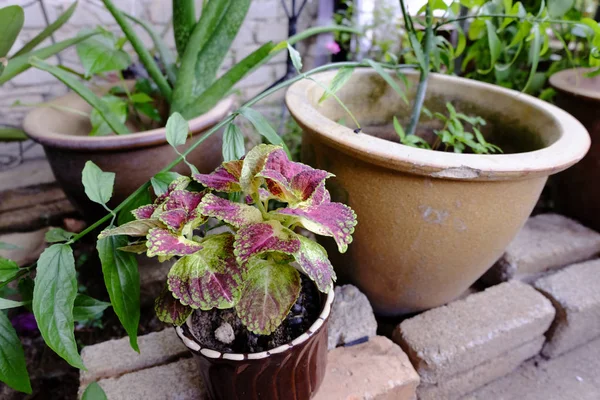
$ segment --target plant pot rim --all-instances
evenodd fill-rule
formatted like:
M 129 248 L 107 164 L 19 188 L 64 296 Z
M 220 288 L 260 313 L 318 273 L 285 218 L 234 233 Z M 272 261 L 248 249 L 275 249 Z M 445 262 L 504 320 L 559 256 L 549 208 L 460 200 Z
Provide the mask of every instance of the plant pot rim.
M 273 355 L 289 352 L 295 347 L 307 341 L 322 329 L 330 314 L 333 301 L 335 296 L 333 287 L 327 294 L 323 307 L 316 321 L 309 327 L 307 331 L 288 343 L 266 351 L 255 353 L 224 353 L 208 348 L 202 348 L 198 342 L 189 331 L 191 323 L 191 314 L 186 321 L 187 327 L 176 326 L 175 328 L 178 336 L 189 350 L 196 354 L 209 359 L 221 359 L 231 361 L 248 361 L 265 359 Z
M 583 76 L 584 74 L 595 70 L 595 68 L 588 68 L 578 67 L 560 71 L 554 74 L 549 78 L 549 82 L 552 87 L 559 91 L 572 95 L 583 97 L 590 100 L 596 101 L 600 101 L 600 86 L 595 90 L 581 84 L 586 80 L 590 79 Z M 577 81 L 581 79 L 581 83 Z
M 548 103 L 529 95 L 502 87 L 473 80 L 435 73 L 430 76 L 430 83 L 459 87 L 461 93 L 486 91 L 491 96 L 511 97 L 516 101 L 535 109 L 554 122 L 561 136 L 552 144 L 539 150 L 521 153 L 488 155 L 451 153 L 414 148 L 362 133 L 357 134 L 351 129 L 339 124 L 323 115 L 314 105 L 323 90 L 314 81 L 304 80 L 295 83 L 288 89 L 285 99 L 288 108 L 295 119 L 304 127 L 319 134 L 324 142 L 351 156 L 386 168 L 408 173 L 436 178 L 476 181 L 490 181 L 524 179 L 545 176 L 564 170 L 583 158 L 590 146 L 590 138 L 584 126 L 575 118 L 561 109 Z M 314 79 L 326 84 L 338 73 L 334 70 L 313 75 Z M 371 68 L 358 68 L 353 73 L 362 77 L 377 75 Z M 415 71 L 405 73 L 414 76 Z
M 124 135 L 90 136 L 68 135 L 55 130 L 49 130 L 44 124 L 45 118 L 50 115 L 62 114 L 66 117 L 74 115 L 67 112 L 47 107 L 39 107 L 29 112 L 23 122 L 23 128 L 29 137 L 36 142 L 48 147 L 80 151 L 102 151 L 127 150 L 137 148 L 148 147 L 166 144 L 166 131 L 164 127 Z M 234 103 L 233 95 L 222 100 L 214 107 L 204 114 L 189 120 L 189 128 L 193 135 L 200 133 L 215 125 L 228 113 L 232 110 Z M 88 104 L 75 93 L 71 92 L 55 98 L 48 104 Z

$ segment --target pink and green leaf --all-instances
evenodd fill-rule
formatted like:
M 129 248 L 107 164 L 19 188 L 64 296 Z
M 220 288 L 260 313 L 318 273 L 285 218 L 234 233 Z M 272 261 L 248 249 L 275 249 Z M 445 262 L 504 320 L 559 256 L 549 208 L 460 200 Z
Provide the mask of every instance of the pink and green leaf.
M 357 222 L 355 213 L 351 208 L 341 203 L 336 203 L 326 202 L 318 205 L 313 205 L 308 207 L 286 208 L 276 210 L 276 213 L 295 217 L 296 221 L 308 230 L 316 234 L 333 237 L 337 243 L 339 251 L 343 253 L 347 250 L 347 246 L 352 240 L 352 233 Z
M 292 255 L 300 249 L 300 242 L 296 234 L 289 229 L 284 227 L 276 219 L 245 226 L 238 230 L 235 238 L 234 251 L 239 263 L 243 265 L 252 257 L 267 252 L 274 251 Z
M 180 301 L 176 299 L 168 289 L 168 287 L 165 287 L 159 296 L 155 299 L 155 311 L 158 319 L 165 323 L 180 326 L 184 323 L 194 310 L 191 307 L 183 305 Z
M 228 193 L 241 191 L 240 183 L 239 183 L 242 165 L 243 161 L 233 161 L 229 162 L 225 162 L 213 172 L 209 174 L 194 174 L 193 179 L 210 189 L 222 192 L 226 192 Z
M 239 299 L 239 286 L 243 280 L 244 270 L 237 264 L 233 250 L 234 238 L 232 234 L 227 233 L 218 235 L 208 236 L 202 243 L 203 248 L 194 254 L 183 257 L 174 264 L 168 275 L 168 281 L 169 289 L 173 294 L 183 305 L 187 305 L 195 309 L 208 310 L 214 308 L 224 309 L 233 307 Z
M 244 159 L 240 179 L 241 188 L 246 194 L 250 194 L 256 192 L 264 180 L 264 179 L 256 175 L 264 168 L 267 157 L 273 152 L 279 150 L 283 151 L 281 147 L 272 145 L 260 144 L 249 151 Z
M 212 194 L 207 194 L 202 200 L 198 208 L 198 212 L 203 215 L 216 218 L 238 228 L 255 223 L 263 222 L 263 218 L 261 212 L 255 207 L 240 203 L 237 203 L 224 199 Z
M 176 209 L 174 210 L 166 211 L 161 213 L 159 217 L 160 221 L 166 225 L 171 231 L 177 232 L 182 229 L 187 221 L 188 217 L 188 212 L 183 209 Z
M 170 194 L 174 191 L 179 190 L 183 190 L 187 188 L 191 181 L 190 177 L 185 176 L 181 176 L 171 182 L 169 185 L 166 192 L 162 195 L 158 196 L 154 203 L 155 205 L 159 205 L 169 198 Z
M 118 227 L 106 229 L 101 232 L 98 237 L 100 239 L 110 236 L 121 235 L 126 235 L 134 237 L 141 237 L 146 236 L 151 229 L 156 228 L 165 228 L 162 222 L 158 220 L 154 219 L 143 219 L 141 220 L 137 220 L 131 221 L 122 225 Z
M 176 235 L 166 229 L 162 229 L 154 228 L 149 231 L 147 238 L 147 245 L 148 249 L 147 254 L 148 257 L 161 256 L 183 256 L 192 254 L 198 251 L 203 247 L 200 243 L 187 239 L 183 236 Z
M 131 211 L 134 216 L 136 220 L 150 219 L 152 216 L 156 208 L 156 205 L 152 204 L 148 204 L 150 205 L 145 205 Z
M 290 186 L 296 198 L 300 201 L 306 201 L 311 197 L 318 188 L 323 187 L 326 179 L 335 176 L 326 171 L 311 168 L 310 170 L 305 170 L 297 174 L 291 179 Z
M 182 209 L 188 212 L 195 210 L 205 194 L 205 192 L 192 192 L 185 190 L 173 190 L 169 195 L 165 202 L 164 207 L 165 211 L 168 211 L 178 209 Z
M 271 334 L 283 321 L 296 301 L 301 289 L 301 280 L 298 271 L 288 264 L 277 264 L 270 260 L 254 259 L 251 263 L 247 278 L 242 289 L 240 298 L 235 307 L 238 316 L 247 329 L 255 334 L 266 335 Z
M 301 245 L 300 249 L 294 256 L 296 261 L 303 271 L 310 279 L 314 281 L 320 291 L 326 293 L 330 290 L 336 277 L 333 267 L 324 248 L 317 243 L 301 235 L 298 235 Z

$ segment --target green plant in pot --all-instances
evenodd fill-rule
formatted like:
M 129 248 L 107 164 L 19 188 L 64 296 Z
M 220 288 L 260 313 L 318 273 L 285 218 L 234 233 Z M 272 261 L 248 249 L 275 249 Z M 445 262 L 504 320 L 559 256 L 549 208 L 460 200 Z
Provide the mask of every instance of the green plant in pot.
M 530 82 L 548 39 L 547 27 L 564 21 L 552 18 L 561 2 L 549 2 L 535 14 L 521 12 L 520 3 L 503 2 L 506 11 L 490 12 L 500 2 L 477 2 L 479 11 L 461 17 L 458 13 L 459 5 L 474 3 L 428 1 L 415 18 L 404 12 L 404 24 L 416 65 L 414 71 L 403 74 L 391 73 L 377 63 L 367 60 L 374 69 L 344 68 L 337 73 L 327 72 L 294 84 L 287 92 L 286 101 L 292 115 L 304 131 L 302 159 L 313 167 L 326 169 L 337 176 L 327 182 L 334 199 L 349 204 L 361 218 L 352 248 L 342 256 L 332 255 L 340 280 L 353 282 L 367 295 L 376 312 L 383 315 L 397 315 L 415 312 L 442 305 L 456 298 L 472 284 L 497 260 L 528 218 L 548 177 L 579 162 L 591 144 L 585 128 L 569 114 L 539 99 L 501 87 L 448 75 L 436 74 L 431 71 L 450 71 L 462 46 L 454 46 L 437 32 L 444 26 L 455 24 L 460 36 L 464 36 L 457 23 L 465 19 L 484 27 L 490 50 L 490 72 L 500 64 L 499 54 L 509 46 L 498 39 L 498 31 L 514 27 L 520 32 L 522 51 L 529 54 Z M 441 10 L 445 17 L 434 21 L 433 10 Z M 347 127 L 336 122 L 342 119 L 355 122 Z M 330 249 L 331 243 L 324 241 L 324 246 Z
M 29 65 L 50 73 L 69 87 L 73 91 L 32 111 L 24 120 L 24 129 L 31 138 L 43 144 L 54 174 L 68 196 L 90 221 L 101 214 L 102 210 L 86 199 L 78 175 L 87 160 L 92 160 L 102 168 L 129 172 L 128 177 L 118 174 L 112 204 L 118 204 L 170 161 L 172 154 L 166 141 L 164 124 L 171 113 L 178 112 L 188 120 L 192 135 L 197 135 L 214 125 L 232 110 L 233 100 L 229 95 L 236 83 L 291 44 L 318 33 L 339 29 L 352 30 L 348 28 L 331 26 L 309 29 L 277 45 L 270 42 L 259 47 L 219 76 L 219 69 L 248 12 L 252 0 L 232 0 L 208 2 L 204 5 L 200 18 L 196 20 L 193 0 L 174 0 L 172 21 L 178 55 L 174 55 L 148 23 L 127 14 L 118 8 L 112 0 L 103 0 L 103 4 L 121 28 L 124 37 L 119 37 L 101 28 L 80 33 L 91 37 L 78 43 L 77 49 L 84 71 L 79 73 L 63 67 L 51 65 L 35 55 L 27 60 Z M 220 162 L 221 135 L 213 135 L 188 160 L 202 172 L 212 171 Z M 122 71 L 131 64 L 131 58 L 122 48 L 127 42 L 135 50 L 144 78 L 134 82 L 124 82 Z M 115 73 L 122 78 L 120 83 L 91 88 L 81 82 L 80 78 L 103 77 L 108 73 Z M 155 51 L 151 53 L 134 30 L 133 25 L 139 25 L 153 40 Z M 0 85 L 15 76 L 18 70 L 0 75 Z

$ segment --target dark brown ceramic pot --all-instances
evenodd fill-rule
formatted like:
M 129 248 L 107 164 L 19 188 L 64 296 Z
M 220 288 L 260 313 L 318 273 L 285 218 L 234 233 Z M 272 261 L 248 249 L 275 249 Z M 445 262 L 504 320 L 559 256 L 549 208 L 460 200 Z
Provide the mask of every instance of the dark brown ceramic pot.
M 176 328 L 177 333 L 199 363 L 201 374 L 210 400 L 307 400 L 314 396 L 320 386 L 325 374 L 327 361 L 327 324 L 335 292 L 331 289 L 327 295 L 323 295 L 323 306 L 319 317 L 306 332 L 291 342 L 265 352 L 245 354 L 223 353 L 206 348 L 202 348 L 191 333 L 188 324 Z
M 590 150 L 584 158 L 570 169 L 559 174 L 554 178 L 557 207 L 563 213 L 600 232 L 600 90 L 600 75 L 592 78 L 584 76 L 590 69 L 576 68 L 559 72 L 550 77 L 550 84 L 558 91 L 555 104 L 574 116 L 587 128 L 592 141 Z
M 43 146 L 54 175 L 69 199 L 84 216 L 87 220 L 94 220 L 106 213 L 104 209 L 87 198 L 81 180 L 81 173 L 86 161 L 91 160 L 103 170 L 117 173 L 110 206 L 116 206 L 163 168 L 176 158 L 176 154 L 166 140 L 164 128 L 122 135 L 100 136 L 89 136 L 91 125 L 88 117 L 53 107 L 44 107 L 33 110 L 26 116 L 23 126 L 29 137 Z M 200 171 L 206 173 L 215 169 L 221 162 L 222 133 L 212 135 L 187 157 L 188 161 L 195 165 Z M 233 100 L 229 98 L 224 100 L 207 113 L 189 121 L 190 130 L 193 136 L 200 135 L 223 119 L 232 110 Z M 51 105 L 70 108 L 89 113 L 92 107 L 73 92 L 50 101 Z M 189 174 L 189 169 L 182 162 L 173 171 Z M 194 140 L 189 140 L 179 151 L 185 150 Z

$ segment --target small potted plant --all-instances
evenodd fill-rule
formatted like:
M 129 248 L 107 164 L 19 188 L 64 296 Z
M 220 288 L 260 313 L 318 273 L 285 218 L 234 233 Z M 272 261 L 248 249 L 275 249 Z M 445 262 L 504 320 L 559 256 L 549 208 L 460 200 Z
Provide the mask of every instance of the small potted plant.
M 377 313 L 384 315 L 400 315 L 439 306 L 455 299 L 471 285 L 498 259 L 529 216 L 549 175 L 566 169 L 580 160 L 587 152 L 590 142 L 586 129 L 572 116 L 550 104 L 525 94 L 497 86 L 438 73 L 451 71 L 456 59 L 465 46 L 465 36 L 459 22 L 470 21 L 489 45 L 488 73 L 508 67 L 499 60 L 504 51 L 528 51 L 530 75 L 525 86 L 530 84 L 548 39 L 549 28 L 561 23 L 558 19 L 572 6 L 559 1 L 544 2 L 536 15 L 525 12 L 521 3 L 489 1 L 454 1 L 449 3 L 429 0 L 413 18 L 400 0 L 406 33 L 415 61 L 412 72 L 400 73 L 371 60 L 363 61 L 368 68 L 357 70 L 350 66 L 295 83 L 288 91 L 285 99 L 292 115 L 303 130 L 302 160 L 314 167 L 326 169 L 337 176 L 327 182 L 333 199 L 350 205 L 361 218 L 352 250 L 332 261 L 339 269 L 340 279 L 354 283 L 366 294 Z M 460 40 L 453 45 L 439 33 L 447 25 L 453 25 Z M 582 24 L 591 26 L 596 38 L 600 38 L 596 21 L 584 20 Z M 510 42 L 502 42 L 497 33 L 511 30 Z M 458 14 L 461 5 L 473 8 L 465 15 Z M 444 15 L 436 22 L 433 18 L 434 10 Z
M 354 211 L 344 204 L 332 202 L 324 183 L 332 174 L 289 160 L 281 146 L 259 145 L 250 151 L 243 159 L 225 162 L 211 174 L 192 174 L 192 179 L 180 176 L 152 203 L 133 210 L 136 220 L 100 233 L 100 240 L 117 235 L 129 235 L 133 239 L 119 250 L 146 254 L 162 261 L 177 258 L 168 275 L 166 288 L 156 301 L 156 313 L 161 320 L 175 325 L 178 335 L 198 360 L 211 399 L 309 399 L 318 389 L 325 371 L 327 348 L 327 321 L 333 299 L 333 283 L 336 277 L 326 251 L 316 242 L 295 232 L 295 228 L 302 227 L 317 234 L 333 237 L 340 252 L 345 252 L 352 239 L 356 218 Z M 230 201 L 237 193 L 242 202 Z

